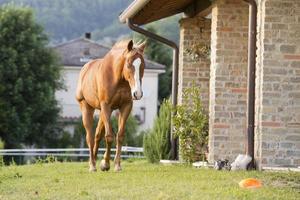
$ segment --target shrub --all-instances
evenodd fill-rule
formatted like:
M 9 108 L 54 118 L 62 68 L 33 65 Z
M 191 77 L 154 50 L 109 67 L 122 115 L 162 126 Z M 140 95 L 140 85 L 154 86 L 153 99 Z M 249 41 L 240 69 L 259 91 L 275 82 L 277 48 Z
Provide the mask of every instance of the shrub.
M 0 137 L 0 149 L 4 149 L 4 143 Z M 0 166 L 3 166 L 4 164 L 3 156 L 0 156 Z
M 179 138 L 179 143 L 180 155 L 183 160 L 189 163 L 199 160 L 203 160 L 207 149 L 208 137 L 208 122 L 206 114 L 204 113 L 200 98 L 200 91 L 193 82 L 192 87 L 188 88 L 183 91 L 183 102 L 181 105 L 177 105 L 175 109 L 176 114 L 172 117 L 174 129 L 174 135 Z
M 4 143 L 0 137 L 0 149 L 4 149 Z
M 169 136 L 171 121 L 171 105 L 169 100 L 164 100 L 161 106 L 158 117 L 155 119 L 154 124 L 152 129 L 145 132 L 143 141 L 144 153 L 148 161 L 152 163 L 159 162 L 160 159 L 169 159 L 170 153 L 170 147 Z

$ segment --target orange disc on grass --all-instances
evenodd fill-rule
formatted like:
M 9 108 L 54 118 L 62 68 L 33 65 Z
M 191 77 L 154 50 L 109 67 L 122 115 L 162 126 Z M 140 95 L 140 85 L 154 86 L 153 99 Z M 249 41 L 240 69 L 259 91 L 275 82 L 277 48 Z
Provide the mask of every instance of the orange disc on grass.
M 240 187 L 245 188 L 258 188 L 262 187 L 262 185 L 261 181 L 257 180 L 259 179 L 252 178 L 249 178 L 242 180 L 239 184 Z

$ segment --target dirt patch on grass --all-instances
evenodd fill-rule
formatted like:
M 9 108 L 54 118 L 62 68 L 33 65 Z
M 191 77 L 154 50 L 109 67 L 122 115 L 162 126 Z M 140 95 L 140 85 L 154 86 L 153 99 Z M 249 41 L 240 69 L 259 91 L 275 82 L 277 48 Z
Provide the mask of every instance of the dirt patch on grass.
M 264 177 L 265 181 L 265 183 L 271 186 L 283 188 L 284 187 L 292 188 L 300 192 L 300 173 L 295 172 L 280 173 L 272 172 L 272 176 Z

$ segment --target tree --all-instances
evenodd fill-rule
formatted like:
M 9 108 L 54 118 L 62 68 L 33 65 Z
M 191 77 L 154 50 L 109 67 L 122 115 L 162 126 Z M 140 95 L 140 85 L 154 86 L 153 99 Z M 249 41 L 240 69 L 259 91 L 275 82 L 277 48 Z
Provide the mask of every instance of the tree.
M 164 100 L 160 108 L 158 117 L 155 120 L 152 129 L 148 130 L 144 135 L 143 145 L 144 149 L 144 154 L 148 161 L 152 163 L 159 162 L 159 160 L 164 159 L 169 159 L 170 153 L 170 145 L 169 138 L 171 123 L 171 111 L 172 107 L 170 101 L 171 100 Z
M 55 90 L 59 89 L 63 86 L 60 77 L 60 68 L 57 62 L 57 58 L 53 51 L 47 47 L 48 41 L 46 36 L 43 32 L 43 28 L 35 22 L 31 9 L 25 8 L 18 8 L 11 5 L 0 6 L 0 114 L 0 136 L 5 143 L 5 148 L 15 148 L 24 145 L 33 145 L 40 147 L 49 145 L 54 146 L 59 137 L 60 129 L 57 124 L 59 108 L 55 99 Z

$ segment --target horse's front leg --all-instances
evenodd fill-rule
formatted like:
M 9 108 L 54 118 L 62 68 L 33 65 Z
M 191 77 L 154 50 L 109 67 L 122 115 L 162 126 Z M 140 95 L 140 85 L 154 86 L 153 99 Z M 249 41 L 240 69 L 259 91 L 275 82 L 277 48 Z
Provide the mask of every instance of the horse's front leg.
M 105 132 L 104 125 L 101 119 L 101 117 L 99 117 L 98 123 L 95 134 L 94 144 L 94 148 L 93 153 L 95 161 L 96 161 L 98 152 L 99 144 L 99 143 L 102 139 L 104 136 Z
M 124 139 L 125 133 L 125 125 L 128 117 L 131 111 L 132 107 L 132 102 L 121 107 L 120 110 L 119 118 L 118 123 L 118 129 L 117 138 L 116 142 L 117 142 L 116 148 L 116 153 L 114 161 L 115 165 L 115 171 L 121 171 L 120 159 L 121 153 L 122 144 Z
M 110 119 L 112 111 L 110 107 L 110 106 L 105 103 L 102 103 L 101 106 L 101 110 L 100 115 L 101 119 L 104 124 L 105 130 L 105 131 L 106 151 L 104 155 L 104 157 L 100 164 L 100 169 L 103 171 L 108 171 L 110 168 L 110 159 L 111 147 L 113 140 L 113 133 L 112 126 L 110 122 Z

